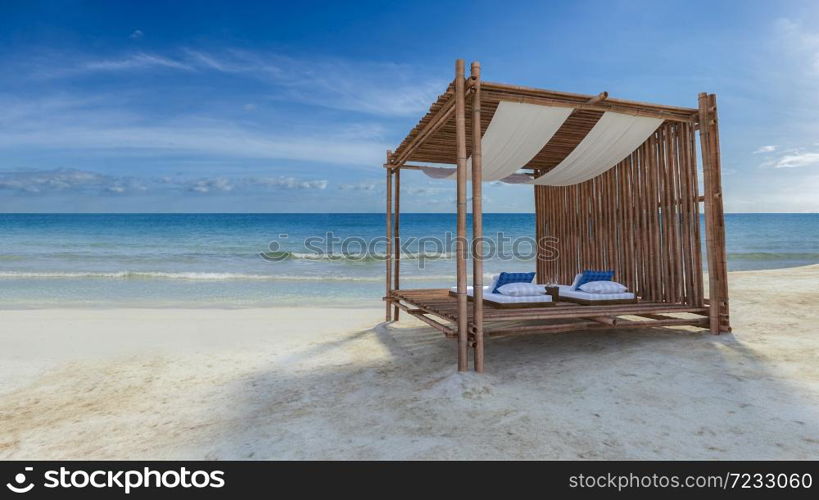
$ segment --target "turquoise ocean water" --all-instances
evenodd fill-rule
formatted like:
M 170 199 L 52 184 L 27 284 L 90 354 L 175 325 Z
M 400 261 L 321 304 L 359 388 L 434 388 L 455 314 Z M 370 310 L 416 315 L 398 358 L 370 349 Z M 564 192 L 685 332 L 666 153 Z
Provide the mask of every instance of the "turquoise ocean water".
M 331 305 L 378 305 L 383 294 L 384 215 L 371 214 L 0 214 L 0 308 L 81 307 L 262 307 L 276 305 L 315 304 L 317 299 Z M 819 263 L 819 214 L 727 214 L 726 225 L 729 271 L 788 267 Z M 454 264 L 450 249 L 455 220 L 452 214 L 401 214 L 401 233 L 407 248 L 402 249 L 402 283 L 408 288 L 449 286 L 454 280 Z M 533 214 L 485 214 L 484 229 L 499 251 L 486 263 L 486 273 L 533 270 Z

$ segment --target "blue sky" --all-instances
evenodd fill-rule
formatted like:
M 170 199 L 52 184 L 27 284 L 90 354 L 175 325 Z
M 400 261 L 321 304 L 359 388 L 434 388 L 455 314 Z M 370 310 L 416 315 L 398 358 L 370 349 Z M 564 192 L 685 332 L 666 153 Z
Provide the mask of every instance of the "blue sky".
M 496 2 L 144 2 L 2 1 L 0 11 L 0 212 L 373 212 L 383 210 L 383 162 L 385 150 L 396 146 L 452 77 L 454 59 L 480 60 L 487 80 L 594 94 L 606 90 L 614 97 L 695 106 L 698 91 L 717 92 L 720 109 L 726 211 L 733 212 L 819 212 L 819 2 L 583 2 L 505 2 L 500 10 Z M 413 172 L 404 174 L 402 208 L 408 211 L 453 211 L 453 186 Z M 492 185 L 485 188 L 486 211 L 532 211 L 531 187 Z

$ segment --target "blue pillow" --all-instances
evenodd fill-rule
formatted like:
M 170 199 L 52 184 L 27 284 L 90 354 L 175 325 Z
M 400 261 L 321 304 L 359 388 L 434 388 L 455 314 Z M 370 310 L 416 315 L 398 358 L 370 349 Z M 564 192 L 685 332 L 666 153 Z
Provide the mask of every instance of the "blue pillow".
M 604 271 L 584 270 L 574 289 L 577 290 L 583 284 L 595 281 L 613 281 L 614 271 L 610 270 Z
M 531 283 L 535 276 L 536 272 L 524 273 L 513 273 L 501 272 L 498 278 L 492 293 L 498 293 L 498 288 L 504 285 L 512 283 Z

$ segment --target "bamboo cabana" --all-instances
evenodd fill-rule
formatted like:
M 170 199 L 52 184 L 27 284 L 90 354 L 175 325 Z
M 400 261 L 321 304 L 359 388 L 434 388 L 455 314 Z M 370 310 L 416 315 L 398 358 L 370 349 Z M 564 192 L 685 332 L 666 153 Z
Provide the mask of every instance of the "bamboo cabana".
M 458 341 L 458 370 L 468 370 L 469 348 L 473 348 L 474 370 L 484 371 L 484 338 L 505 335 L 611 328 L 639 328 L 687 325 L 707 328 L 714 334 L 730 331 L 716 95 L 700 93 L 697 108 L 660 105 L 610 98 L 606 92 L 591 96 L 480 81 L 480 64 L 472 63 L 470 76 L 466 78 L 463 59 L 457 61 L 454 80 L 396 149 L 386 153 L 386 321 L 398 320 L 400 309 Z M 535 202 L 535 233 L 538 241 L 551 237 L 557 258 L 548 258 L 539 244 L 536 262 L 537 283 L 571 283 L 574 275 L 584 269 L 616 269 L 617 279 L 639 298 L 632 303 L 587 305 L 558 301 L 554 307 L 497 308 L 483 301 L 482 208 L 482 182 L 497 181 L 533 185 Z M 424 171 L 429 176 L 456 181 L 457 238 L 455 251 L 457 286 L 454 297 L 445 289 L 408 290 L 400 288 L 400 172 L 407 169 Z M 704 213 L 705 243 L 709 280 L 704 286 L 699 213 Z M 472 189 L 472 240 L 467 240 L 467 182 Z M 473 297 L 467 295 L 467 245 L 471 245 Z M 699 190 L 696 144 L 699 136 L 704 193 Z M 429 164 L 455 165 L 447 169 Z

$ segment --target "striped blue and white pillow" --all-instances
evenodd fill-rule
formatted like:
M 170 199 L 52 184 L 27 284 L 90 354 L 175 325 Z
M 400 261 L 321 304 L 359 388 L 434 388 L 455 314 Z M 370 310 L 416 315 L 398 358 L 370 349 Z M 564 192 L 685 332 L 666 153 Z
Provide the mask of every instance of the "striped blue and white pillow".
M 627 287 L 619 283 L 611 281 L 593 281 L 584 284 L 579 287 L 579 290 L 589 293 L 611 294 L 618 293 L 622 293 L 627 291 Z
M 535 272 L 527 273 L 513 273 L 501 272 L 495 284 L 494 288 L 491 289 L 493 293 L 497 293 L 500 287 L 510 283 L 531 283 L 535 276 Z
M 586 283 L 597 281 L 612 281 L 614 276 L 614 271 L 608 270 L 603 271 L 601 270 L 584 270 L 580 278 L 576 283 L 574 289 L 576 290 Z

